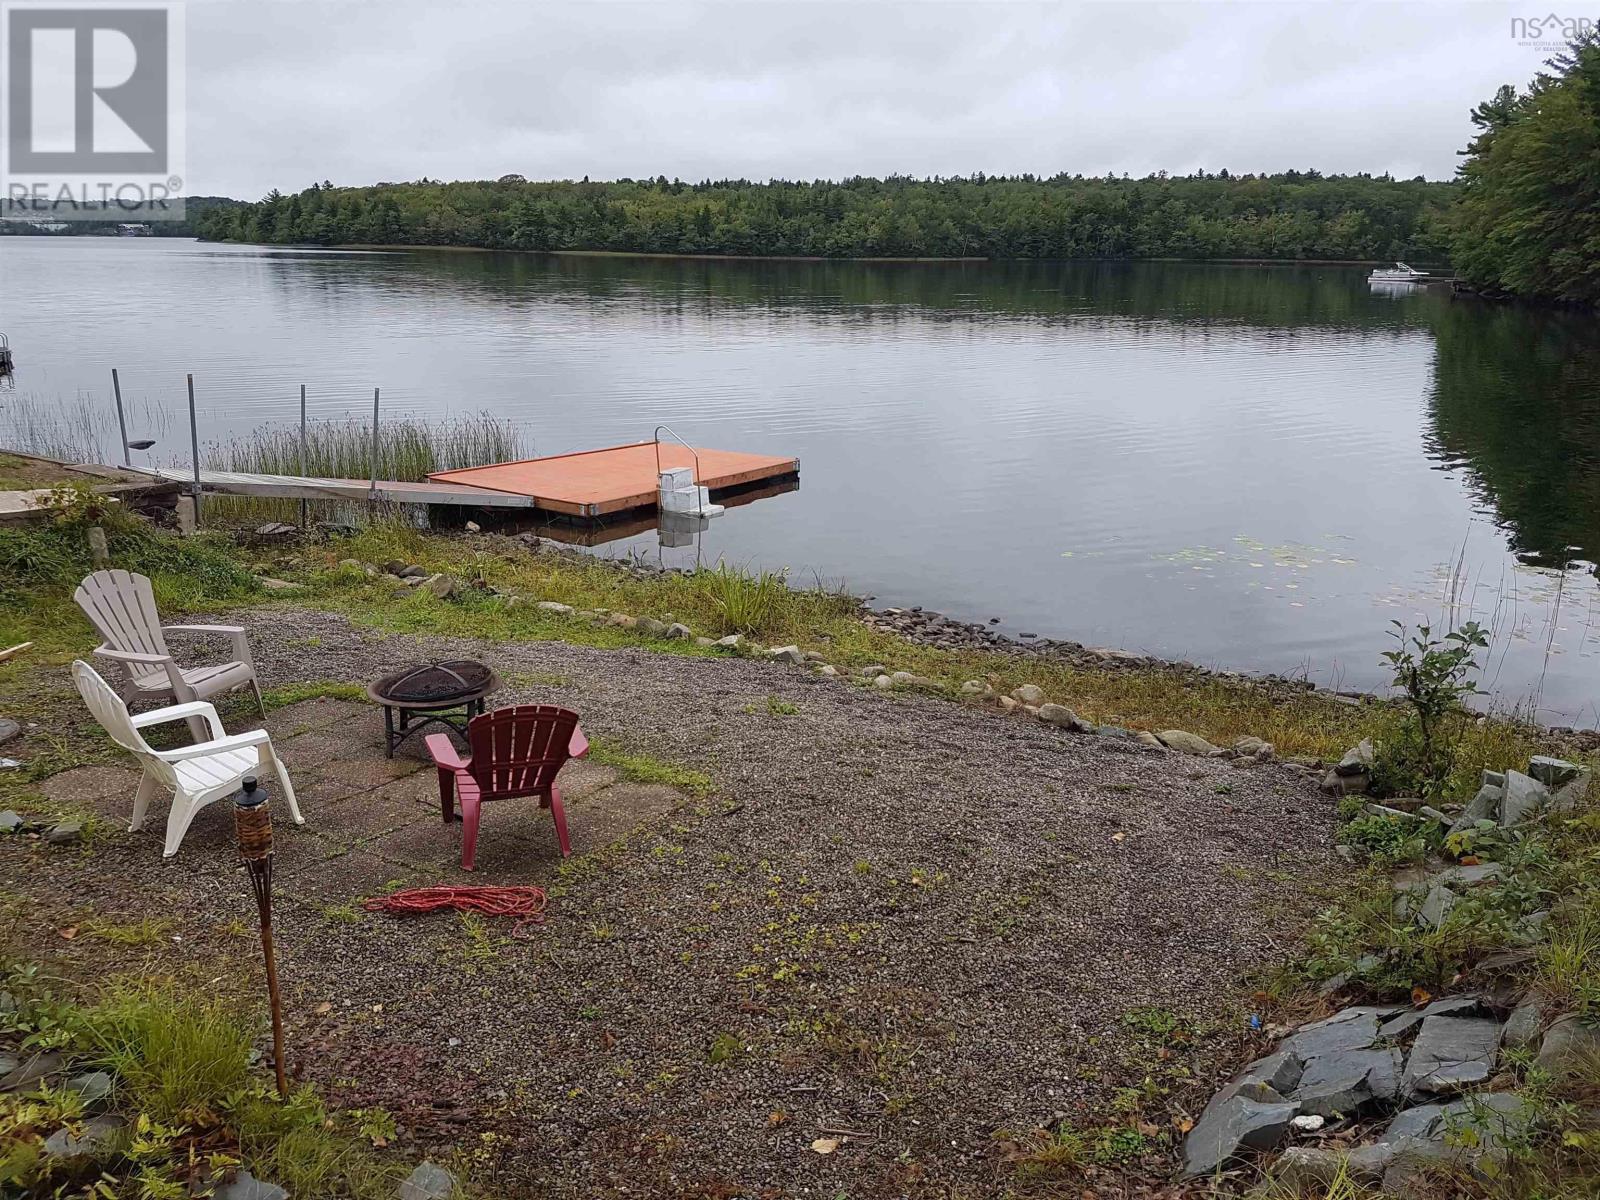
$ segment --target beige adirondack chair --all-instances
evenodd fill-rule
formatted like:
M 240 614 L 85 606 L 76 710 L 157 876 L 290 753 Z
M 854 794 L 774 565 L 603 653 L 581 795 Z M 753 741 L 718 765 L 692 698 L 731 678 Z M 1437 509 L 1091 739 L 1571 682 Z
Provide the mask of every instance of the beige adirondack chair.
M 124 700 L 170 700 L 183 703 L 205 700 L 249 686 L 254 689 L 263 717 L 265 712 L 245 630 L 237 626 L 211 625 L 161 625 L 149 578 L 114 568 L 86 576 L 73 597 L 105 641 L 93 654 L 120 667 L 121 685 L 117 690 Z M 232 660 L 215 665 L 180 668 L 168 651 L 163 633 L 173 631 L 224 634 L 231 639 Z M 198 716 L 188 722 L 196 742 L 204 739 L 207 732 Z
M 264 729 L 228 736 L 213 705 L 206 702 L 190 702 L 131 716 L 124 701 L 88 663 L 75 659 L 71 668 L 73 679 L 90 712 L 117 744 L 139 758 L 144 772 L 136 794 L 129 831 L 141 829 L 150 801 L 164 789 L 174 792 L 165 835 L 164 857 L 173 857 L 199 809 L 236 791 L 246 776 L 274 773 L 295 825 L 304 824 L 287 769 L 275 753 L 268 733 Z M 177 720 L 203 720 L 209 738 L 197 744 L 173 750 L 156 750 L 145 743 L 141 729 Z

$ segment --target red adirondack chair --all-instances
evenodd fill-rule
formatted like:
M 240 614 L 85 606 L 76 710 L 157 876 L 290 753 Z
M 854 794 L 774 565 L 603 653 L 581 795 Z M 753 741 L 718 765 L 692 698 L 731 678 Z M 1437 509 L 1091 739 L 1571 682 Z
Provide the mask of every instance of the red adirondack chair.
M 447 824 L 455 819 L 458 800 L 463 824 L 462 868 L 473 870 L 481 806 L 484 801 L 535 796 L 551 811 L 562 857 L 571 853 L 562 801 L 555 777 L 569 759 L 586 756 L 589 744 L 578 723 L 578 715 L 567 709 L 546 705 L 518 705 L 475 716 L 468 725 L 467 737 L 473 753 L 464 761 L 446 733 L 431 734 L 424 739 L 438 771 L 442 816 Z

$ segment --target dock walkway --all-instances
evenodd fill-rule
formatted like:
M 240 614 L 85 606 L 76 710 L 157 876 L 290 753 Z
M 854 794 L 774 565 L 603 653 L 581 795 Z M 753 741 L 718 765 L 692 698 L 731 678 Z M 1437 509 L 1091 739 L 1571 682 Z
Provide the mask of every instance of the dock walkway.
M 201 470 L 199 477 L 204 490 L 239 496 L 364 502 L 373 499 L 394 503 L 480 507 L 535 508 L 537 503 L 533 497 L 480 488 L 433 482 L 376 481 L 223 471 Z M 156 472 L 164 479 L 180 483 L 192 483 L 195 475 L 191 470 L 164 468 Z

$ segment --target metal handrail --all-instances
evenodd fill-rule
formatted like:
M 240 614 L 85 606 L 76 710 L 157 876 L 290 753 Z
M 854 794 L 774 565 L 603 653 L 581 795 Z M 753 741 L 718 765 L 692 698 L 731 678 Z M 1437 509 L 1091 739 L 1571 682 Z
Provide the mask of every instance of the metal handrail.
M 655 428 L 654 437 L 655 453 L 658 481 L 661 474 L 660 443 L 661 434 L 663 429 L 685 448 L 689 450 L 694 460 L 695 484 L 699 486 L 700 464 L 697 450 L 667 425 L 661 424 Z

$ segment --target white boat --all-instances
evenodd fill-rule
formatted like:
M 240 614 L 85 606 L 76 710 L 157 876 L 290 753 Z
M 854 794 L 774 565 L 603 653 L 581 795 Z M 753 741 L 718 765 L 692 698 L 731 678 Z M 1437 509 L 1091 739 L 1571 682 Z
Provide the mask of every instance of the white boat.
M 1393 268 L 1376 268 L 1369 274 L 1369 283 L 1418 283 L 1426 281 L 1429 277 L 1428 272 L 1418 270 L 1398 261 Z

